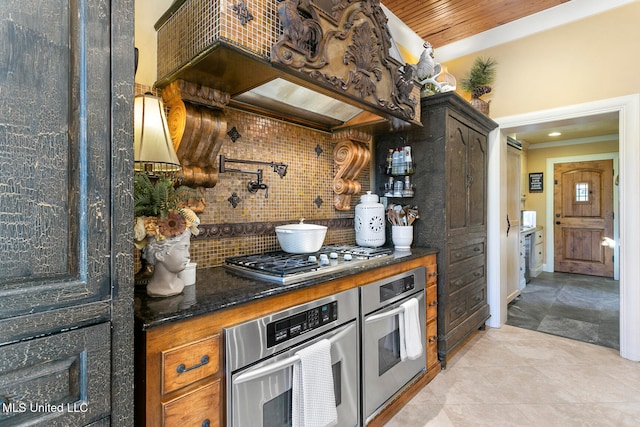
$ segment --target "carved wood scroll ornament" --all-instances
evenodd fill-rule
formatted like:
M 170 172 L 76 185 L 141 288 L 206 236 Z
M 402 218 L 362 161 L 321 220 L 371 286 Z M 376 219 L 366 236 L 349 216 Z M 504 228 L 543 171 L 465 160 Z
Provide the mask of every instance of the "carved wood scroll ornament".
M 176 80 L 163 89 L 162 96 L 166 105 L 169 109 L 168 122 L 170 132 L 178 158 L 182 166 L 181 183 L 188 186 L 212 188 L 217 184 L 218 174 L 215 164 L 226 134 L 227 126 L 226 118 L 223 110 L 229 102 L 229 94 L 197 84 L 180 80 Z
M 334 156 L 335 170 L 333 183 L 334 197 L 334 209 L 343 211 L 351 209 L 350 201 L 353 195 L 358 194 L 361 190 L 361 183 L 356 179 L 367 165 L 371 157 L 369 146 L 371 139 L 371 135 L 361 132 L 351 130 L 334 134 L 333 139 L 337 141 L 334 151 Z
M 402 64 L 389 54 L 392 44 L 387 24 L 387 18 L 380 6 L 379 0 L 332 0 L 332 8 L 319 6 L 317 0 L 284 0 L 279 3 L 278 12 L 284 32 L 271 49 L 271 60 L 288 66 L 307 75 L 323 85 L 358 98 L 365 102 L 408 121 L 416 119 L 418 106 L 419 90 L 414 82 L 414 67 L 408 64 Z

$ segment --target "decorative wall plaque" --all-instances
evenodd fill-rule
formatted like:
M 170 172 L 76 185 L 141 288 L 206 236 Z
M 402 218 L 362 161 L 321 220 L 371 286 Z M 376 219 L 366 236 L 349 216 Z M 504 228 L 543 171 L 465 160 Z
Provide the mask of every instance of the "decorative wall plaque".
M 538 172 L 536 173 L 529 173 L 529 192 L 543 192 L 543 172 Z

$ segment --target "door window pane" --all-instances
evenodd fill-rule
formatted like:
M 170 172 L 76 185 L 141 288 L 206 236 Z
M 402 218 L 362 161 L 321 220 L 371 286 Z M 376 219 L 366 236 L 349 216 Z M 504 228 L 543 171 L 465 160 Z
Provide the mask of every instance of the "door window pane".
M 577 183 L 576 186 L 576 197 L 575 195 L 576 202 L 588 202 L 589 200 L 589 187 L 588 183 Z

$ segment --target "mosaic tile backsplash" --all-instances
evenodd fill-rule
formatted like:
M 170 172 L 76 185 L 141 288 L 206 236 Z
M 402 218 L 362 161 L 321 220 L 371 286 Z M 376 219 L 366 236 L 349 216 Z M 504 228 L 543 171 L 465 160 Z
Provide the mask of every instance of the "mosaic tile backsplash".
M 281 162 L 288 165 L 286 177 L 281 178 L 268 166 L 240 164 L 229 164 L 228 167 L 254 171 L 259 168 L 263 169 L 263 182 L 268 185 L 268 198 L 264 190 L 252 194 L 246 189 L 248 181 L 256 179 L 255 175 L 231 172 L 220 174 L 216 187 L 206 190 L 206 209 L 200 216 L 201 224 L 244 223 L 275 221 L 287 221 L 296 224 L 302 217 L 309 221 L 341 218 L 353 218 L 355 205 L 359 197 L 354 197 L 351 211 L 336 211 L 333 206 L 333 144 L 331 135 L 261 116 L 227 109 L 227 130 L 235 128 L 240 136 L 234 143 L 228 134 L 220 153 L 229 158 L 273 162 Z M 219 265 L 229 256 L 261 252 L 280 249 L 274 232 L 265 236 L 225 237 L 202 240 L 196 239 L 192 241 L 191 250 L 192 261 L 203 267 Z M 353 244 L 356 238 L 352 228 L 330 228 L 324 243 L 336 243 Z M 370 187 L 370 172 L 367 168 L 360 177 L 364 192 Z M 235 208 L 228 199 L 235 193 L 240 200 Z
M 282 178 L 268 166 L 234 163 L 226 164 L 228 168 L 256 171 L 263 168 L 263 181 L 268 187 L 268 195 L 262 190 L 251 194 L 247 189 L 248 182 L 256 179 L 256 175 L 232 172 L 219 174 L 217 186 L 205 190 L 206 206 L 204 212 L 199 214 L 202 229 L 207 230 L 253 223 L 275 222 L 297 223 L 302 218 L 311 223 L 330 223 L 325 244 L 354 244 L 355 238 L 352 222 L 355 206 L 359 201 L 360 194 L 353 196 L 350 211 L 340 211 L 334 210 L 332 184 L 334 175 L 333 142 L 330 134 L 310 129 L 262 116 L 227 108 L 227 134 L 219 154 L 234 159 L 284 163 L 288 165 L 286 176 Z M 276 250 L 280 249 L 275 232 L 262 235 L 246 235 L 230 237 L 192 238 L 191 247 L 191 260 L 201 268 L 221 265 L 226 257 Z M 367 167 L 359 177 L 363 195 L 371 186 L 371 168 Z M 235 195 L 236 207 L 228 200 Z M 139 259 L 135 268 L 139 269 Z

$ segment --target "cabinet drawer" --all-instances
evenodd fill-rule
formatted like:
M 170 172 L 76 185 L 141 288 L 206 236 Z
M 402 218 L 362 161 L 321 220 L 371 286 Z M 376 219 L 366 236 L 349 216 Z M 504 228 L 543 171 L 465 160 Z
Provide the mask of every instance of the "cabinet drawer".
M 205 426 L 214 427 L 219 427 L 220 399 L 220 379 L 212 383 L 173 400 L 162 404 L 163 414 L 163 427 L 169 427 Z
M 534 265 L 530 267 L 535 268 L 541 268 L 541 267 L 543 263 L 543 244 L 536 244 L 534 248 Z
M 455 298 L 452 298 L 448 303 L 445 322 L 447 328 L 453 328 L 463 321 L 480 307 L 486 303 L 486 285 L 483 284 L 474 288 L 469 288 Z
M 162 375 L 163 393 L 167 393 L 185 386 L 210 375 L 215 374 L 218 370 L 219 351 L 220 345 L 220 335 L 216 334 L 210 338 L 166 351 L 162 352 Z
M 481 241 L 470 245 L 459 247 L 453 247 L 449 249 L 449 266 L 454 264 L 485 253 L 485 241 Z
M 433 284 L 437 283 L 437 264 L 433 264 L 431 265 L 426 266 L 426 283 L 429 284 Z
M 484 265 L 480 265 L 470 270 L 465 271 L 461 269 L 458 271 L 453 272 L 456 273 L 461 273 L 460 275 L 451 277 L 448 282 L 448 291 L 450 296 L 457 292 L 478 281 L 485 278 L 485 269 Z
M 446 316 L 445 321 L 447 330 L 454 327 L 459 323 L 464 320 L 468 311 L 467 305 L 468 303 L 467 299 L 463 294 L 463 298 L 459 298 L 450 300 L 446 308 Z
M 437 318 L 437 285 L 430 285 L 432 286 L 427 286 L 426 291 L 426 317 L 428 323 L 430 321 Z
M 543 231 L 541 230 L 535 232 L 535 237 L 534 237 L 536 246 L 538 244 L 542 244 L 544 240 L 543 233 Z
M 486 286 L 482 286 L 478 288 L 469 293 L 467 299 L 467 303 L 468 311 L 471 312 L 475 311 L 479 306 L 483 305 L 486 301 Z

